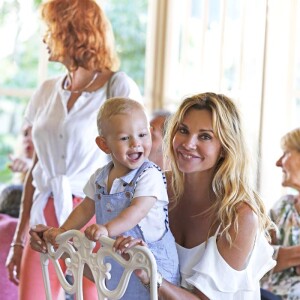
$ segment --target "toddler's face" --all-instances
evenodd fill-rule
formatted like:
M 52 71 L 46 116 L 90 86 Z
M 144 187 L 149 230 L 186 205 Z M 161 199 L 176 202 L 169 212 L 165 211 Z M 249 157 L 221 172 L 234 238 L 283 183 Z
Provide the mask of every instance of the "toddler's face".
M 127 113 L 117 114 L 111 117 L 109 124 L 105 131 L 105 137 L 106 143 L 111 153 L 112 159 L 116 168 L 118 168 L 126 173 L 130 170 L 140 167 L 144 161 L 148 158 L 151 148 L 151 140 L 150 127 L 144 111 L 134 109 Z

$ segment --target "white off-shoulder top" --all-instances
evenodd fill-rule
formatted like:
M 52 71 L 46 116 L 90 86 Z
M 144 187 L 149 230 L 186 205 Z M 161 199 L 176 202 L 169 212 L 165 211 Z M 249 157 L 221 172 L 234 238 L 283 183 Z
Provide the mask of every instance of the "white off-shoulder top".
M 190 290 L 195 287 L 203 293 L 210 299 L 215 300 L 256 300 L 260 299 L 260 286 L 259 281 L 262 277 L 266 273 L 275 266 L 276 262 L 272 258 L 273 250 L 263 233 L 258 233 L 253 250 L 249 257 L 247 265 L 243 270 L 239 271 L 234 269 L 226 262 L 218 251 L 216 242 L 217 232 L 214 236 L 210 237 L 207 243 L 203 243 L 193 248 L 188 249 L 177 244 L 177 249 L 179 258 L 181 277 L 181 286 Z

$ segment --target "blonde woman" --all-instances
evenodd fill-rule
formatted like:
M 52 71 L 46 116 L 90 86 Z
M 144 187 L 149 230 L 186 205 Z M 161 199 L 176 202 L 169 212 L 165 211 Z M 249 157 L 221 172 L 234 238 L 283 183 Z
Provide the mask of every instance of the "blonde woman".
M 276 163 L 276 166 L 282 168 L 282 186 L 291 188 L 294 191 L 281 197 L 272 208 L 270 212 L 271 218 L 278 227 L 278 230 L 272 232 L 272 244 L 274 245 L 277 264 L 274 269 L 265 276 L 262 281 L 262 287 L 281 297 L 283 299 L 300 299 L 300 236 L 299 232 L 300 222 L 300 128 L 297 128 L 285 134 L 281 140 L 281 146 L 283 153 Z
M 180 266 L 181 278 L 181 287 L 176 287 L 164 279 L 160 281 L 158 291 L 160 299 L 218 299 L 227 300 L 232 299 L 255 300 L 260 299 L 260 290 L 259 279 L 276 264 L 272 258 L 273 250 L 268 241 L 266 233 L 272 224 L 266 213 L 262 201 L 251 186 L 249 179 L 249 163 L 241 125 L 240 117 L 235 104 L 227 96 L 211 93 L 203 93 L 185 99 L 170 120 L 167 126 L 166 139 L 166 153 L 170 159 L 172 172 L 167 173 L 169 198 L 172 202 L 169 216 L 171 230 L 176 240 Z M 133 242 L 130 238 L 118 237 L 115 244 L 116 248 L 124 252 L 127 248 L 142 242 L 136 238 Z M 139 272 L 139 276 L 144 285 L 150 282 L 144 272 Z

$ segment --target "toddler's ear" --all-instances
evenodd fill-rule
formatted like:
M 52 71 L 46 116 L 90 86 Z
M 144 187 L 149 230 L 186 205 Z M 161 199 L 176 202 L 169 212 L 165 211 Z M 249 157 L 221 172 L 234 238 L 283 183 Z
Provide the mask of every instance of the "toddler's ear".
M 107 146 L 105 138 L 102 136 L 97 136 L 95 140 L 95 141 L 97 145 L 101 150 L 107 154 L 110 154 L 111 152 L 108 146 Z

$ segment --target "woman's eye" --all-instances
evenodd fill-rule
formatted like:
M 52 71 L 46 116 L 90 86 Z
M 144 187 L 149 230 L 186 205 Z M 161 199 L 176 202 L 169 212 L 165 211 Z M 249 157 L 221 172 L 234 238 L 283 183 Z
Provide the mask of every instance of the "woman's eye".
M 179 127 L 178 130 L 180 133 L 184 134 L 188 132 L 186 128 L 183 127 Z
M 208 134 L 203 134 L 199 136 L 199 139 L 204 140 L 210 140 L 213 138 Z

